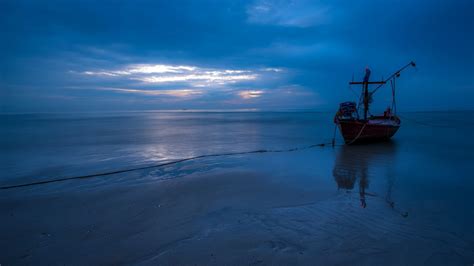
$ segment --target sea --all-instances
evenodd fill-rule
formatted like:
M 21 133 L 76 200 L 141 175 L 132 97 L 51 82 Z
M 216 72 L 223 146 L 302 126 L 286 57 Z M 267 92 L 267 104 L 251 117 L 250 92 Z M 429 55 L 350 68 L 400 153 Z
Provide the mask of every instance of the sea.
M 23 114 L 1 115 L 0 145 L 2 161 L 1 170 L 3 174 L 0 182 L 4 184 L 27 180 L 45 180 L 68 176 L 77 176 L 149 165 L 203 155 L 253 151 L 264 149 L 284 149 L 306 146 L 322 142 L 331 142 L 334 134 L 334 124 L 327 114 L 296 112 L 210 112 L 183 111 L 179 112 L 136 112 L 96 114 L 90 113 L 59 114 L 55 113 L 41 114 Z

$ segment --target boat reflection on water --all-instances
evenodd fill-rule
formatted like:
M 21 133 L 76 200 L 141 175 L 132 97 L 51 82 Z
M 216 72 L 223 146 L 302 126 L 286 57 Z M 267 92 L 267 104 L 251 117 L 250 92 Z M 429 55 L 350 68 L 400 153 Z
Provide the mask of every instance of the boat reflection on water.
M 393 207 L 393 202 L 391 199 L 391 192 L 394 181 L 394 162 L 396 150 L 396 144 L 391 141 L 387 142 L 368 145 L 346 145 L 342 146 L 337 155 L 335 165 L 333 171 L 333 175 L 339 189 L 343 189 L 351 191 L 357 186 L 359 190 L 361 206 L 365 209 L 367 205 L 366 196 L 377 196 L 366 191 L 369 187 L 369 181 L 370 177 L 375 177 L 380 178 L 380 175 L 385 175 L 387 179 L 387 191 L 384 199 Z

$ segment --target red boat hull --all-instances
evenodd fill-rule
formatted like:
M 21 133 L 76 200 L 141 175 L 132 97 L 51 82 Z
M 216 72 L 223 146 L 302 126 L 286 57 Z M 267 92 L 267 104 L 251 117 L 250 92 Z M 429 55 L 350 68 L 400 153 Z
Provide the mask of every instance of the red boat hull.
M 365 142 L 369 142 L 384 141 L 389 140 L 398 130 L 400 126 L 399 121 L 381 120 L 383 122 L 379 123 L 373 121 L 351 120 L 343 121 L 338 121 L 338 125 L 341 133 L 344 139 L 345 143 L 349 144 Z M 384 122 L 389 122 L 387 123 L 382 123 Z

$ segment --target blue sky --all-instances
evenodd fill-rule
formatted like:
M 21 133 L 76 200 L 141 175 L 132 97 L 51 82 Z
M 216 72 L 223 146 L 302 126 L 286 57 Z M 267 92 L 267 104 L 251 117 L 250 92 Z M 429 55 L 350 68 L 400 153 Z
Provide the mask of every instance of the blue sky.
M 348 82 L 353 77 L 361 80 L 366 66 L 372 68 L 372 79 L 381 79 L 413 59 L 419 67 L 404 72 L 398 82 L 398 110 L 421 110 L 474 109 L 474 0 L 331 1 L 288 1 L 282 0 L 228 1 L 223 0 L 163 1 L 41 1 L 1 0 L 0 5 L 0 25 L 2 34 L 0 72 L 1 112 L 110 111 L 166 109 L 240 109 L 253 108 L 267 110 L 297 109 L 334 110 L 339 102 L 356 98 L 359 88 L 349 89 Z M 375 99 L 377 108 L 382 108 L 389 104 L 389 89 L 379 91 Z

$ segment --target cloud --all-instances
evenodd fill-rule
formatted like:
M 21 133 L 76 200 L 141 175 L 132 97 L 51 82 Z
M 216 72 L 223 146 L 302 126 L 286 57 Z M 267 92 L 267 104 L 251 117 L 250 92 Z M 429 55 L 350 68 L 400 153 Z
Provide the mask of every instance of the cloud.
M 241 98 L 246 99 L 258 98 L 259 97 L 264 93 L 262 90 L 245 90 L 247 91 L 242 91 L 238 92 L 238 94 Z
M 70 74 L 82 77 L 84 84 L 73 88 L 81 90 L 107 91 L 135 98 L 145 102 L 149 100 L 157 101 L 163 104 L 179 103 L 186 107 L 208 103 L 218 106 L 222 104 L 228 107 L 225 103 L 229 101 L 233 108 L 240 108 L 239 105 L 253 104 L 268 91 L 261 86 L 270 87 L 277 83 L 286 82 L 290 71 L 285 68 L 262 66 L 251 68 L 231 68 L 205 67 L 193 64 L 168 64 L 160 62 L 147 64 L 135 63 L 116 66 L 112 68 L 91 68 L 80 71 L 76 70 L 69 70 Z
M 161 96 L 161 95 L 177 97 L 187 97 L 199 95 L 203 93 L 201 90 L 189 89 L 185 89 L 163 90 L 148 90 L 138 89 L 116 88 L 101 88 L 104 90 L 114 91 L 118 92 L 127 93 L 137 94 L 149 96 Z
M 280 68 L 264 68 L 261 70 L 265 71 L 274 72 L 281 72 L 284 70 Z
M 305 87 L 295 84 L 289 84 L 271 88 L 247 89 L 243 89 L 232 92 L 234 96 L 226 99 L 225 102 L 227 107 L 240 108 L 244 107 L 247 108 L 251 108 L 262 107 L 271 109 L 276 108 L 301 109 L 310 108 L 314 108 L 323 104 L 323 102 L 319 94 L 310 88 Z
M 252 83 L 264 83 L 268 80 L 275 80 L 275 77 L 282 76 L 284 69 L 267 67 L 255 69 L 233 69 L 209 68 L 190 65 L 148 64 L 133 64 L 115 69 L 108 69 L 88 70 L 80 72 L 74 71 L 69 72 L 97 78 L 94 83 L 108 88 L 107 90 L 125 93 L 132 93 L 151 96 L 160 96 L 164 95 L 168 96 L 183 97 L 194 96 L 204 94 L 212 90 L 218 90 L 223 91 L 231 89 L 233 85 L 246 82 L 247 87 L 252 87 Z M 249 90 L 242 93 L 240 97 L 247 98 L 259 97 L 259 91 Z M 113 84 L 119 84 L 120 88 L 115 87 Z M 192 89 L 182 89 L 184 86 Z
M 188 81 L 190 82 L 203 81 L 210 84 L 215 83 L 222 85 L 229 82 L 233 82 L 253 80 L 257 78 L 257 74 L 245 75 L 229 75 L 221 73 L 215 73 L 211 74 L 203 73 L 198 73 L 200 74 L 180 75 L 156 76 L 142 77 L 138 78 L 134 78 L 134 79 L 148 83 L 160 83 L 181 82 Z M 192 83 L 198 86 L 201 85 L 198 83 Z
M 322 58 L 334 58 L 347 57 L 351 56 L 352 50 L 350 46 L 344 43 L 328 40 L 307 44 L 302 44 L 287 42 L 275 42 L 266 47 L 262 47 L 249 51 L 254 54 L 262 54 L 274 57 L 297 59 Z M 267 68 L 267 72 L 272 70 L 279 73 L 280 69 L 275 69 Z
M 309 1 L 302 0 L 298 1 L 284 0 L 259 0 L 247 8 L 248 23 L 265 24 L 284 26 L 305 28 L 322 24 L 328 21 L 328 17 L 329 7 L 320 3 L 319 1 Z
M 228 83 L 232 83 L 257 80 L 260 76 L 263 72 L 274 73 L 283 71 L 277 68 L 266 68 L 258 70 L 225 69 L 207 68 L 203 68 L 195 66 L 180 66 L 160 64 L 140 64 L 127 66 L 121 69 L 111 70 L 87 70 L 80 73 L 90 76 L 124 78 L 130 80 L 141 81 L 141 82 L 154 84 L 159 83 L 186 83 L 191 86 L 200 87 L 207 85 L 223 85 Z
M 180 73 L 194 71 L 197 67 L 189 66 L 178 66 L 158 64 L 154 65 L 148 64 L 140 64 L 136 65 L 131 65 L 121 70 L 99 71 L 85 71 L 82 73 L 87 75 L 108 76 L 125 76 L 135 74 L 144 74 L 167 73 Z
M 196 67 L 190 66 L 183 66 L 161 65 L 151 65 L 144 64 L 140 65 L 135 65 L 131 67 L 128 71 L 130 73 L 142 73 L 146 74 L 155 73 L 181 73 L 184 71 L 193 71 L 197 68 Z

